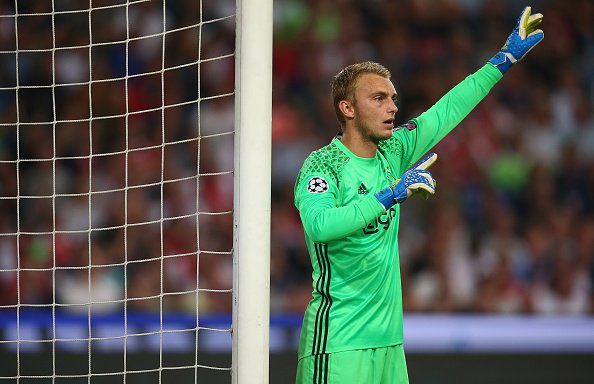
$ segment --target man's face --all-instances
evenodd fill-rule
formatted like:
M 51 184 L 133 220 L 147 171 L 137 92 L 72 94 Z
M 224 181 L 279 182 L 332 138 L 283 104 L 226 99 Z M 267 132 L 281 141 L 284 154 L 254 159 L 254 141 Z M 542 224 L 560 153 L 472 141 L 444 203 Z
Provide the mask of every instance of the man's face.
M 392 132 L 394 125 L 394 116 L 398 109 L 395 103 L 396 93 L 395 88 L 391 81 L 388 79 L 376 74 L 363 74 L 358 79 L 355 89 L 354 102 L 353 106 L 355 113 L 353 121 L 355 127 L 361 134 L 363 138 L 377 143 L 381 140 L 392 138 Z

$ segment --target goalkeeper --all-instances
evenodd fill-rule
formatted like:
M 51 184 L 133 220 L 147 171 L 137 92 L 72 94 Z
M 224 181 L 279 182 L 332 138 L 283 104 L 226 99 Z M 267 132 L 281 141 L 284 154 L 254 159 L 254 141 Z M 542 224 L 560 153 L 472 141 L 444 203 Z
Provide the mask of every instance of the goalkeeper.
M 417 161 L 467 116 L 509 69 L 543 39 L 544 35 L 537 27 L 543 18 L 541 14 L 531 15 L 531 7 L 526 7 L 502 49 L 481 68 L 458 84 L 428 110 L 405 124 L 394 129 L 394 116 L 398 109 L 395 103 L 396 93 L 388 70 L 379 64 L 368 62 L 347 66 L 332 81 L 332 93 L 336 114 L 343 131 L 326 146 L 311 153 L 302 166 L 295 185 L 295 205 L 299 211 L 313 268 L 313 297 L 305 312 L 299 344 L 297 383 L 336 383 L 340 384 L 409 383 L 403 347 L 403 314 L 398 246 L 397 239 L 401 204 L 414 193 L 434 194 L 435 182 L 427 169 L 438 157 L 431 153 L 413 166 Z

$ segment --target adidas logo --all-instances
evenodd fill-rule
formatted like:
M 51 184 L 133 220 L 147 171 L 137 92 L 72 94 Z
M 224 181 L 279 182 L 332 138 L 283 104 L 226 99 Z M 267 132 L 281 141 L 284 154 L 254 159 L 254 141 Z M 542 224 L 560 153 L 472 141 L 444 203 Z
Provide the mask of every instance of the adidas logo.
M 368 194 L 369 192 L 365 185 L 362 183 L 361 183 L 358 189 L 358 194 L 363 195 Z

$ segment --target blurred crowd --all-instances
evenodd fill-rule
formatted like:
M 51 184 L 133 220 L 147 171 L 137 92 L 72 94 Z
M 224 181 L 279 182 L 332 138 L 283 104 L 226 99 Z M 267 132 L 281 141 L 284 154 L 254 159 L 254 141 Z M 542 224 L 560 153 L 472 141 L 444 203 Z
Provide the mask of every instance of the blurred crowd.
M 18 14 L 38 13 L 42 16 L 20 16 L 15 26 L 14 2 L 0 1 L 0 150 L 0 304 L 63 305 L 87 312 L 90 299 L 94 310 L 120 308 L 125 299 L 129 309 L 219 312 L 231 309 L 232 263 L 232 234 L 234 39 L 233 0 L 203 2 L 179 1 L 162 2 L 143 2 L 126 7 L 109 7 L 117 2 L 96 0 L 96 11 L 52 15 L 48 4 L 23 5 Z M 532 1 L 533 10 L 544 14 L 545 39 L 523 62 L 511 69 L 493 91 L 436 149 L 440 159 L 431 169 L 438 182 L 437 194 L 427 201 L 409 200 L 402 209 L 400 247 L 405 311 L 554 314 L 586 314 L 594 312 L 594 5 L 590 0 L 547 1 Z M 397 125 L 421 114 L 457 83 L 483 65 L 503 44 L 524 4 L 497 0 L 274 0 L 271 304 L 273 313 L 302 313 L 312 293 L 311 267 L 293 197 L 294 180 L 307 154 L 329 142 L 339 130 L 329 92 L 330 79 L 345 65 L 370 59 L 388 66 L 398 93 Z M 84 6 L 75 1 L 62 1 L 58 5 L 69 11 Z M 163 40 L 159 33 L 165 24 L 169 32 Z

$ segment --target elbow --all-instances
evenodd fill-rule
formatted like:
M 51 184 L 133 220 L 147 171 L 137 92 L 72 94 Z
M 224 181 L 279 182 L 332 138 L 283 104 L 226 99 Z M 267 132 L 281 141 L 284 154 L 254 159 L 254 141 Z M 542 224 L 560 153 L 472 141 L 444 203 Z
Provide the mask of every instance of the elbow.
M 334 239 L 329 228 L 324 228 L 324 226 L 319 224 L 320 223 L 316 223 L 311 226 L 307 234 L 312 241 L 316 243 L 326 243 Z

